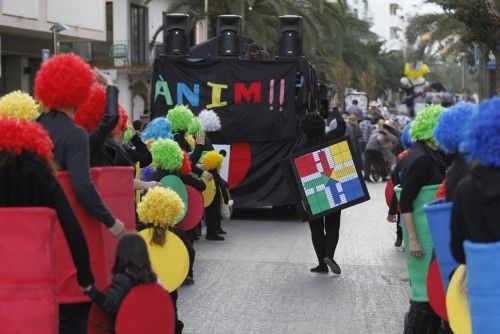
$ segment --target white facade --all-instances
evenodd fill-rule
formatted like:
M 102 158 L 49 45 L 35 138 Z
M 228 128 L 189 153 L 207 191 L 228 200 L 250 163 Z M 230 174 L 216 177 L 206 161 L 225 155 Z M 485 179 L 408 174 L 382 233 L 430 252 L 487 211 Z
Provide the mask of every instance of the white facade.
M 440 7 L 436 5 L 427 3 L 423 0 L 348 0 L 349 6 L 353 12 L 359 19 L 367 21 L 371 24 L 371 30 L 378 35 L 385 41 L 384 48 L 387 52 L 394 51 L 400 51 L 404 49 L 406 45 L 405 32 L 409 22 L 412 17 L 429 13 L 442 11 Z

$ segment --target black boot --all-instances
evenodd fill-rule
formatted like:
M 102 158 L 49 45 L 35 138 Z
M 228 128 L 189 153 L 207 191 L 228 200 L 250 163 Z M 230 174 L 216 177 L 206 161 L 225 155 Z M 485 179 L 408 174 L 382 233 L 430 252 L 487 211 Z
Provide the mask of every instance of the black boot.
M 394 245 L 396 247 L 401 247 L 403 239 L 402 230 L 401 226 L 397 225 L 397 229 L 396 234 L 397 234 L 397 238 Z
M 423 302 L 411 302 L 410 311 L 406 314 L 405 318 L 404 327 L 404 334 L 436 334 L 439 328 L 441 322 L 439 316 L 436 315 L 431 308 L 429 303 Z

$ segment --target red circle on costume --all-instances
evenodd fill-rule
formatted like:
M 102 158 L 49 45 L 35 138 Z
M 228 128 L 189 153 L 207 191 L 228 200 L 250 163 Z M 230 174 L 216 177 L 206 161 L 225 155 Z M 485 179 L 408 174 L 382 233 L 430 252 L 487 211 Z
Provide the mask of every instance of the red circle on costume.
M 172 300 L 169 294 L 163 287 L 156 283 L 140 285 L 133 288 L 124 299 L 117 315 L 115 328 L 117 334 L 135 334 L 139 333 L 156 334 L 171 334 L 175 333 L 175 312 Z
M 244 142 L 230 144 L 231 146 L 230 158 L 229 167 L 229 177 L 228 175 L 230 185 L 230 189 L 234 189 L 247 175 L 251 165 L 252 160 L 251 153 L 251 148 L 249 144 Z
M 188 198 L 188 208 L 186 214 L 184 218 L 181 222 L 177 224 L 178 227 L 185 231 L 191 230 L 200 222 L 204 212 L 204 198 L 202 193 L 187 184 L 186 187 Z
M 429 302 L 432 308 L 443 320 L 448 321 L 447 311 L 446 306 L 446 297 L 444 289 L 443 282 L 441 277 L 437 259 L 434 259 L 431 263 L 428 273 L 427 278 L 427 291 L 429 299 Z

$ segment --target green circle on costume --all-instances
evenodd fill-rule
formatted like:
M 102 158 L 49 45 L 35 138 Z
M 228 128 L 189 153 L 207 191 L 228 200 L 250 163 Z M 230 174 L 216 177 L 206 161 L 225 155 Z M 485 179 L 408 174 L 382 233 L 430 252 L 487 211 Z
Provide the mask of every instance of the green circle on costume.
M 456 269 L 451 278 L 448 288 L 446 298 L 446 306 L 448 314 L 448 318 L 450 326 L 454 333 L 467 334 L 472 334 L 472 327 L 468 300 L 467 289 L 466 269 L 465 265 L 461 264 Z
M 166 231 L 165 243 L 162 246 L 150 244 L 153 229 L 149 228 L 141 231 L 138 234 L 145 240 L 153 271 L 156 273 L 161 284 L 167 291 L 172 292 L 176 290 L 184 281 L 187 276 L 189 268 L 189 255 L 186 247 L 182 241 L 177 235 L 170 231 Z
M 160 183 L 165 187 L 169 188 L 178 194 L 184 204 L 184 208 L 182 213 L 178 216 L 176 220 L 176 224 L 183 220 L 186 214 L 188 206 L 188 197 L 186 188 L 184 184 L 181 179 L 177 176 L 173 175 L 168 175 L 161 179 Z

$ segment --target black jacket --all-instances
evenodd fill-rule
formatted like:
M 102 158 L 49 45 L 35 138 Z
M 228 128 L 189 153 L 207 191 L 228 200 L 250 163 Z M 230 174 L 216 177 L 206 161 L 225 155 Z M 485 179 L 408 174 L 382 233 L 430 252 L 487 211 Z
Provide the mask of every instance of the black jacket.
M 451 164 L 448 168 L 446 174 L 446 194 L 445 196 L 447 201 L 452 201 L 454 192 L 458 184 L 468 173 L 468 167 L 466 162 L 460 155 L 456 155 Z
M 401 162 L 400 168 L 401 172 L 401 184 L 402 190 L 400 198 L 401 213 L 406 213 L 413 212 L 413 202 L 417 197 L 420 190 L 425 185 L 439 184 L 444 180 L 446 169 L 445 159 L 436 152 L 432 150 L 423 142 L 417 141 L 409 150 L 408 154 Z
M 38 120 L 48 132 L 54 145 L 54 160 L 62 170 L 67 170 L 68 172 L 75 196 L 89 214 L 104 223 L 107 228 L 113 226 L 115 219 L 103 203 L 94 185 L 90 175 L 89 156 L 89 148 L 88 137 L 86 131 L 77 125 L 63 112 L 55 110 L 49 112 L 41 115 Z
M 116 316 L 123 300 L 132 288 L 134 287 L 135 283 L 132 277 L 124 273 L 114 274 L 110 287 L 105 293 L 103 293 L 93 286 L 89 291 L 85 292 L 99 308 L 113 316 Z
M 465 263 L 465 257 L 463 247 L 463 241 L 468 240 L 479 243 L 487 243 L 500 241 L 500 169 L 496 168 L 477 167 L 468 175 L 460 181 L 453 196 L 453 205 L 451 221 L 451 247 L 452 253 L 457 262 L 461 263 Z
M 118 105 L 118 89 L 114 86 L 107 86 L 106 91 L 106 101 L 105 112 L 102 120 L 94 131 L 89 133 L 89 144 L 90 164 L 92 167 L 101 166 L 107 166 L 111 165 L 107 159 L 104 145 L 106 140 L 111 134 L 119 120 Z

